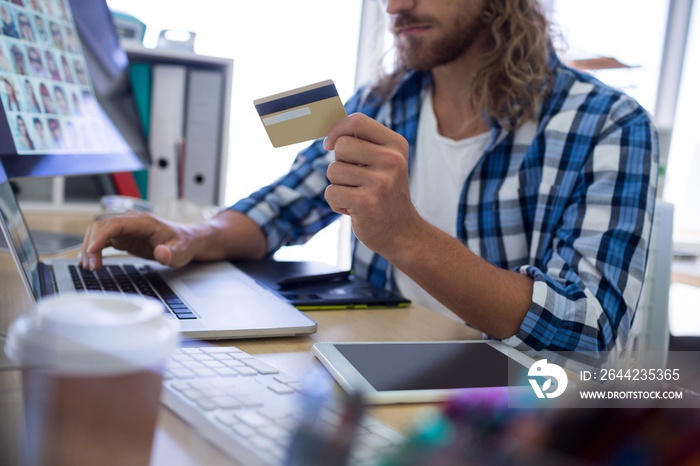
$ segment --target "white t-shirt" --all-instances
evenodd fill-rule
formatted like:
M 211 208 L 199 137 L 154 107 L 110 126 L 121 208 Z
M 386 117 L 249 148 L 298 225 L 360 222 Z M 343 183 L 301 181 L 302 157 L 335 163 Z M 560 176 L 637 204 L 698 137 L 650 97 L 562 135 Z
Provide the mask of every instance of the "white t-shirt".
M 412 202 L 421 216 L 427 221 L 452 236 L 456 237 L 459 198 L 467 177 L 487 148 L 490 138 L 490 132 L 460 140 L 453 140 L 439 134 L 430 91 L 426 93 L 421 108 L 419 120 L 416 149 L 409 183 Z M 460 319 L 426 292 L 412 280 L 399 270 L 394 269 L 396 283 L 402 295 L 418 303 L 454 318 Z

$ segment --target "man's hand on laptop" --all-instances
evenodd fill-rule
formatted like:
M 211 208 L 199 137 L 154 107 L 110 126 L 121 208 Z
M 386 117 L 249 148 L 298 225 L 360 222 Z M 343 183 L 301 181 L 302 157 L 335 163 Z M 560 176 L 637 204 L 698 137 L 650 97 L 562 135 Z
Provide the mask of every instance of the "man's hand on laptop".
M 194 237 L 199 226 L 178 224 L 154 216 L 148 213 L 134 212 L 123 215 L 99 220 L 88 226 L 81 250 L 80 262 L 83 267 L 92 270 L 102 267 L 102 250 L 110 246 L 139 257 L 155 260 L 164 265 L 176 267 L 187 265 L 194 257 Z
M 248 217 L 236 211 L 226 210 L 209 220 L 198 224 L 182 224 L 166 220 L 145 212 L 134 212 L 115 217 L 98 220 L 87 228 L 80 254 L 80 263 L 85 269 L 96 270 L 102 266 L 102 250 L 110 246 L 139 257 L 157 261 L 163 265 L 174 267 L 181 267 L 194 260 L 206 261 L 228 259 L 262 259 L 266 251 L 266 240 L 260 228 Z

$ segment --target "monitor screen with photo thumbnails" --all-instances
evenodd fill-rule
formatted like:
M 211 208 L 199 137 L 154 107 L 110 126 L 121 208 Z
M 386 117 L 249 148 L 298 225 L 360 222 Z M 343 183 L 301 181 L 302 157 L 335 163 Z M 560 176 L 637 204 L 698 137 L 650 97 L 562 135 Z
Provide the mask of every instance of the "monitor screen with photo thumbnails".
M 21 2 L 0 2 L 0 102 L 0 158 L 9 178 L 91 174 L 138 170 L 150 164 L 147 141 L 142 128 L 128 77 L 128 59 L 125 51 L 121 48 L 110 10 L 104 0 L 25 0 Z

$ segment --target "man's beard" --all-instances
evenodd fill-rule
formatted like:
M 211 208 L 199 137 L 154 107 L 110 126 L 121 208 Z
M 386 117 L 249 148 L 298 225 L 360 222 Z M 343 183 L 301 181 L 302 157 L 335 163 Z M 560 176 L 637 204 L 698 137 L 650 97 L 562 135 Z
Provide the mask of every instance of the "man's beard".
M 409 68 L 416 70 L 428 70 L 451 62 L 455 60 L 474 44 L 485 26 L 480 17 L 457 16 L 448 24 L 443 26 L 444 35 L 433 42 L 421 37 L 409 36 L 395 42 L 399 60 Z M 421 18 L 414 18 L 409 14 L 398 17 L 395 23 L 396 26 L 403 26 L 422 22 Z

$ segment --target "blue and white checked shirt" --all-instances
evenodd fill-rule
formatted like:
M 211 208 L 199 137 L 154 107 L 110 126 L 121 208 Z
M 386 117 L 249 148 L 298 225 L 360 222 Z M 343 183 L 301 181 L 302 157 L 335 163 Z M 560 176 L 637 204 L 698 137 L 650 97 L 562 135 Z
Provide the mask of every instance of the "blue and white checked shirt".
M 551 95 L 543 104 L 538 121 L 525 124 L 512 133 L 504 130 L 496 123 L 491 124 L 491 142 L 463 186 L 456 219 L 458 239 L 473 252 L 496 266 L 526 274 L 534 279 L 533 302 L 517 334 L 504 342 L 524 351 L 610 351 L 617 345 L 625 345 L 642 287 L 656 192 L 658 156 L 658 137 L 647 113 L 632 99 L 589 76 L 569 69 L 553 56 L 555 82 Z M 326 169 L 334 156 L 323 149 L 320 139 L 299 154 L 289 174 L 231 207 L 248 215 L 265 231 L 269 255 L 283 245 L 303 242 L 337 218 L 324 199 L 324 191 L 328 184 Z M 386 103 L 368 88 L 361 88 L 346 104 L 347 113 L 362 112 L 404 136 L 410 144 L 409 160 L 414 159 L 422 93 L 430 88 L 430 73 L 409 73 Z M 376 284 L 389 288 L 394 286 L 392 264 L 354 240 L 353 265 L 355 272 Z

